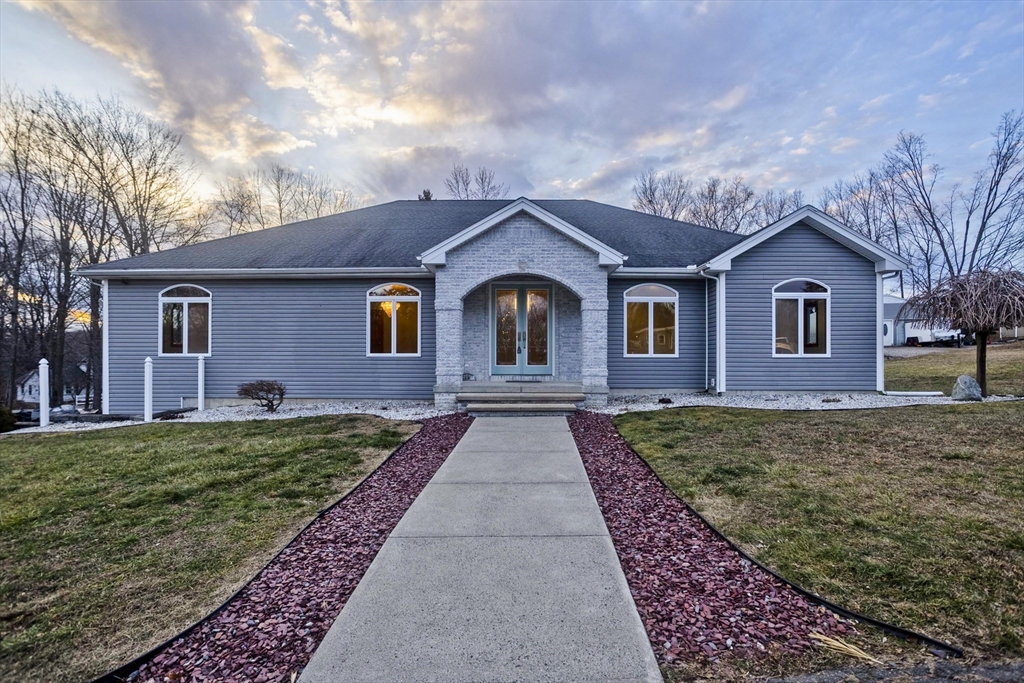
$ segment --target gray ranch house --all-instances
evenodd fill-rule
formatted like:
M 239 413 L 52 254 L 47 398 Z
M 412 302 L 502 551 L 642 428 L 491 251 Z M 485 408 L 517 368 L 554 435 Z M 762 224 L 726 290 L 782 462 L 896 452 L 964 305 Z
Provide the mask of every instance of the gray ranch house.
M 257 378 L 284 382 L 290 399 L 309 401 L 340 399 L 433 399 L 438 407 L 500 408 L 511 402 L 602 405 L 610 395 L 698 391 L 883 391 L 883 279 L 907 267 L 904 260 L 809 206 L 751 235 L 738 235 L 584 200 L 518 200 L 488 201 L 400 201 L 94 266 L 81 272 L 103 286 L 104 413 L 138 413 L 144 403 L 144 359 L 152 357 L 154 411 L 193 406 L 199 400 L 197 359 L 203 357 L 205 406 L 238 403 L 237 385 Z

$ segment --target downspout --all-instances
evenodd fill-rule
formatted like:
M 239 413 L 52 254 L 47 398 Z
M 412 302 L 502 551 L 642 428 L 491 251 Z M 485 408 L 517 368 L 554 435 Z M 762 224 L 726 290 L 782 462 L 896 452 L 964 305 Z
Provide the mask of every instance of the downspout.
M 876 313 L 876 318 L 881 324 L 876 332 L 878 336 L 876 342 L 879 346 L 879 350 L 876 357 L 876 362 L 879 366 L 876 371 L 878 379 L 876 389 L 880 393 L 884 395 L 888 393 L 885 389 L 885 375 L 884 368 L 885 364 L 884 345 L 884 333 L 883 329 L 885 318 L 884 308 L 885 306 L 885 280 L 895 278 L 903 272 L 898 270 L 887 275 L 882 274 L 879 279 L 879 287 L 878 300 L 876 304 L 881 307 Z M 894 326 L 892 331 L 894 342 L 896 335 Z M 895 327 L 895 318 L 892 323 Z
M 709 366 L 709 318 L 708 309 L 709 305 L 708 300 L 708 285 L 706 281 L 705 286 L 705 392 L 709 391 L 710 388 L 708 380 Z M 705 268 L 698 271 L 701 276 L 707 280 L 714 280 L 716 283 L 716 300 L 718 295 L 717 288 L 721 285 L 717 275 L 714 276 L 706 274 L 706 265 Z M 717 369 L 718 359 L 716 354 L 716 385 L 717 383 Z M 716 314 L 716 325 L 717 323 L 717 312 Z M 716 346 L 718 341 L 716 336 Z

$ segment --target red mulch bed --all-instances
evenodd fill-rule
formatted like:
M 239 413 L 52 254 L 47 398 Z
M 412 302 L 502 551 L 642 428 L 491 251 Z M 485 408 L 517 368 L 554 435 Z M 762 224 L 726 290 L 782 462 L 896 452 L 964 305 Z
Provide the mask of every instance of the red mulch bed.
M 639 612 L 660 663 L 717 661 L 727 656 L 756 657 L 768 651 L 805 652 L 813 646 L 808 634 L 840 635 L 852 631 L 852 627 L 839 622 L 833 613 L 806 600 L 802 595 L 747 560 L 717 534 L 656 477 L 615 428 L 610 416 L 578 412 L 568 420 Z
M 287 681 L 307 663 L 393 528 L 466 432 L 473 419 L 462 415 L 450 415 L 426 420 L 421 430 L 402 446 L 346 498 L 315 521 L 293 541 L 236 596 L 222 610 L 203 620 L 196 629 L 167 647 L 130 677 L 133 681 L 217 681 L 247 683 Z

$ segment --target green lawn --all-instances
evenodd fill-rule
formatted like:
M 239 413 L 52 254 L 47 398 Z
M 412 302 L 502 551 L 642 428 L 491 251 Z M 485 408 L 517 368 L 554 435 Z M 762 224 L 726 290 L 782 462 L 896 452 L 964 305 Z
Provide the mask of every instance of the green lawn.
M 369 416 L 334 416 L 288 420 L 208 424 L 158 424 L 71 434 L 13 435 L 0 439 L 0 647 L 0 680 L 86 680 L 149 649 L 211 610 L 253 574 L 314 515 L 349 490 L 419 428 L 415 423 L 389 421 Z
M 795 582 L 850 608 L 960 645 L 974 658 L 1024 657 L 1024 402 L 947 406 L 923 406 L 884 410 L 797 412 L 688 408 L 622 415 L 615 421 L 621 432 L 672 489 L 751 554 Z
M 976 375 L 976 347 L 968 347 L 961 349 L 946 349 L 913 358 L 888 358 L 885 362 L 885 389 L 896 391 L 941 391 L 948 396 L 957 377 L 963 374 Z M 987 363 L 988 393 L 992 395 L 1011 395 L 1024 396 L 1024 341 L 990 346 L 987 350 Z

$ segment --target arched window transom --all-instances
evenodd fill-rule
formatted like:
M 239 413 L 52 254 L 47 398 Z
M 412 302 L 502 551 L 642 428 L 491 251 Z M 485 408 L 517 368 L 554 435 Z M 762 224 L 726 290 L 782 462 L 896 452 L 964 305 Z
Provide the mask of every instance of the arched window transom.
M 211 351 L 210 336 L 212 294 L 200 286 L 183 284 L 170 287 L 162 291 L 159 296 L 160 323 L 159 330 L 159 356 L 192 356 L 209 355 Z
M 780 283 L 773 288 L 773 357 L 829 357 L 831 331 L 830 288 L 821 282 L 807 279 L 792 279 Z
M 367 292 L 367 356 L 420 356 L 421 293 L 417 288 L 401 283 L 390 283 L 373 288 Z
M 678 291 L 663 285 L 649 283 L 635 286 L 624 292 L 624 355 L 632 357 L 674 357 L 678 355 Z

